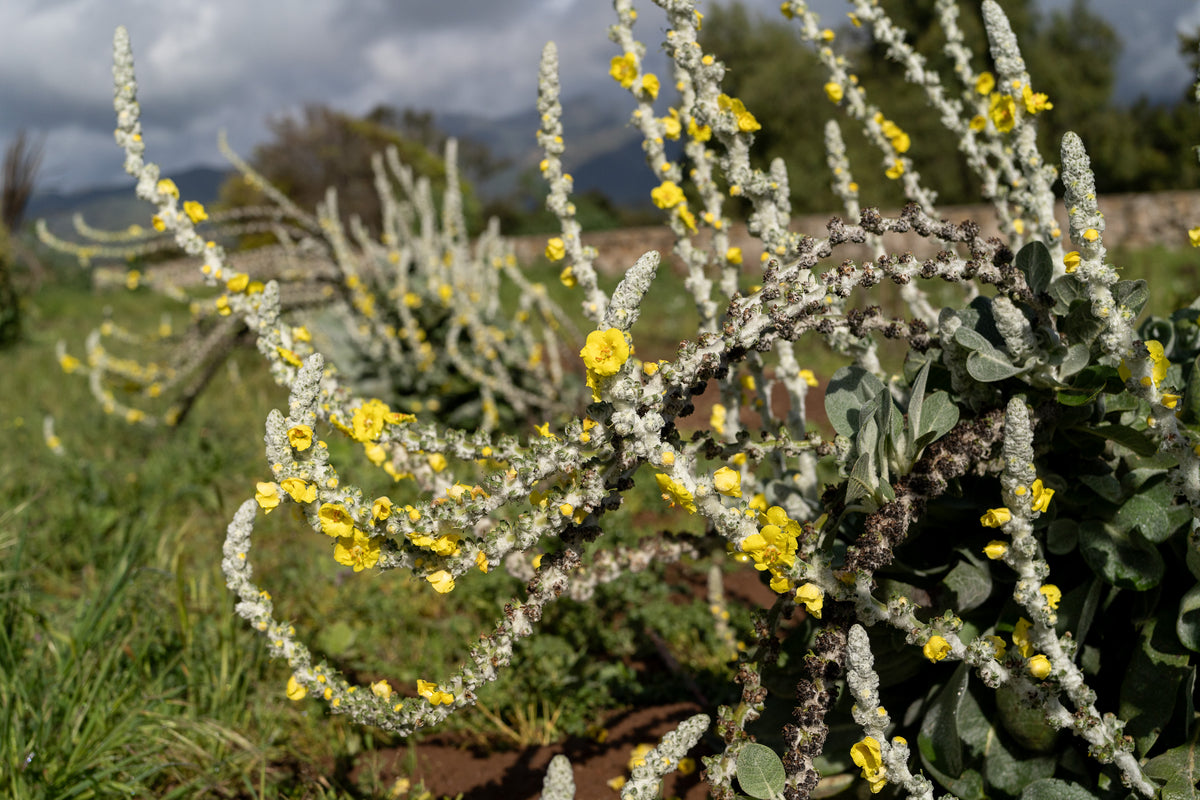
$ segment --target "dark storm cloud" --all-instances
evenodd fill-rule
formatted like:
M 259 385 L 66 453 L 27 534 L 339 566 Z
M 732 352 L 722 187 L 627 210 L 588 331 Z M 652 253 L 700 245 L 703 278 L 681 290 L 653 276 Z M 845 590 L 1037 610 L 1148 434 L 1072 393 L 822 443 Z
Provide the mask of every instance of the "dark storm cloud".
M 42 186 L 73 188 L 122 180 L 121 158 L 112 142 L 110 49 L 114 27 L 125 24 L 132 36 L 149 156 L 169 170 L 222 162 L 215 145 L 217 130 L 228 129 L 234 147 L 245 154 L 267 135 L 266 119 L 318 102 L 359 115 L 380 104 L 500 117 L 532 106 L 536 96 L 536 70 L 543 43 L 553 38 L 559 47 L 564 96 L 613 94 L 606 66 L 614 51 L 605 34 L 613 13 L 607 0 L 309 0 L 302 4 L 277 0 L 185 0 L 154 4 L 141 0 L 6 0 L 0 4 L 0 142 L 24 126 L 48 134 Z M 1187 15 L 1200 21 L 1199 4 L 1177 0 L 1100 0 L 1092 5 L 1116 24 L 1137 59 L 1122 62 L 1122 91 L 1170 99 L 1188 84 L 1182 60 L 1176 53 L 1175 29 Z M 644 2 L 637 32 L 650 49 L 652 69 L 663 70 L 658 44 L 666 23 L 660 11 Z M 833 26 L 843 23 L 846 5 L 836 0 L 809 3 Z M 746 5 L 769 16 L 778 16 L 778 0 L 752 0 Z

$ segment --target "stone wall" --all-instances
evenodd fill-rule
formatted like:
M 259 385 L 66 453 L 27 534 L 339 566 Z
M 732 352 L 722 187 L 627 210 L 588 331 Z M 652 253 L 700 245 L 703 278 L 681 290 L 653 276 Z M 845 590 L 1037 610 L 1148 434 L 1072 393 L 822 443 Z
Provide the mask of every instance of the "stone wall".
M 1200 191 L 1167 192 L 1108 195 L 1100 197 L 1100 207 L 1105 216 L 1104 243 L 1109 248 L 1137 248 L 1155 245 L 1177 248 L 1188 246 L 1188 229 L 1200 226 Z M 680 270 L 680 264 L 671 254 L 674 239 L 665 225 L 585 233 L 582 240 L 598 250 L 597 268 L 605 274 L 620 274 L 648 250 L 657 250 Z M 995 215 L 990 204 L 941 207 L 942 218 L 957 222 L 972 219 L 981 223 L 986 234 L 995 235 L 998 231 Z M 936 253 L 939 247 L 915 235 L 888 234 L 884 241 L 890 252 L 912 251 L 918 258 L 927 258 Z M 532 263 L 542 255 L 547 235 L 517 237 L 514 241 L 520 263 Z M 794 218 L 793 231 L 823 235 L 829 215 L 805 215 Z M 742 248 L 748 260 L 758 257 L 757 241 L 748 235 L 743 224 L 731 227 L 731 244 Z M 838 259 L 864 260 L 873 257 L 864 247 L 845 246 L 837 250 Z M 1065 232 L 1067 216 L 1063 204 L 1059 201 L 1055 214 Z
M 1108 195 L 1100 197 L 1100 207 L 1106 218 L 1104 241 L 1108 248 L 1126 247 L 1137 248 L 1153 245 L 1180 248 L 1188 246 L 1188 229 L 1200 226 L 1200 191 Z M 677 269 L 683 269 L 672 253 L 673 237 L 665 225 L 585 233 L 582 240 L 598 250 L 597 268 L 605 274 L 620 275 L 648 250 L 657 250 Z M 990 204 L 942 207 L 942 217 L 957 222 L 972 219 L 978 221 L 989 236 L 999 232 Z M 152 273 L 177 285 L 200 283 L 201 279 L 195 260 L 181 259 L 152 267 Z M 915 235 L 888 234 L 884 240 L 889 252 L 911 251 L 919 258 L 929 258 L 937 252 L 939 246 Z M 517 256 L 521 264 L 530 264 L 542 257 L 548 235 L 514 237 Z M 231 254 L 231 267 L 257 276 L 271 273 L 260 268 L 264 252 Z M 731 244 L 742 248 L 749 263 L 759 256 L 758 242 L 747 234 L 745 225 L 731 227 Z M 802 215 L 794 218 L 792 230 L 822 235 L 829 215 Z M 126 266 L 107 266 L 93 270 L 98 285 L 124 284 Z M 861 262 L 875 256 L 863 246 L 845 245 L 837 250 L 837 260 L 850 259 Z M 1066 213 L 1061 201 L 1055 210 L 1061 226 L 1066 230 Z M 701 232 L 700 243 L 704 243 L 708 232 Z

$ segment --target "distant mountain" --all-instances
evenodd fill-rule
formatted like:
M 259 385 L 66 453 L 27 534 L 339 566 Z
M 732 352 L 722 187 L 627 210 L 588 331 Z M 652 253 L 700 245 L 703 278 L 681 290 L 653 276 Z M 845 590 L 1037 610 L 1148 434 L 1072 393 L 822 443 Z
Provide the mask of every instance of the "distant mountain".
M 619 206 L 648 206 L 649 191 L 659 183 L 645 163 L 639 132 L 630 125 L 631 106 L 618 97 L 581 95 L 563 101 L 563 124 L 566 147 L 564 158 L 566 170 L 572 175 L 576 192 L 600 191 Z M 485 201 L 506 197 L 516 189 L 522 173 L 535 172 L 542 156 L 534 138 L 541 121 L 535 108 L 497 119 L 465 114 L 435 115 L 435 124 L 442 131 L 457 138 L 474 140 L 487 146 L 495 157 L 509 161 L 510 166 L 475 188 Z
M 134 192 L 134 182 L 131 178 L 125 185 L 87 189 L 71 193 L 50 192 L 33 194 L 26 215 L 27 220 L 45 219 L 51 230 L 61 236 L 77 240 L 71 218 L 76 214 L 81 214 L 88 225 L 107 230 L 126 229 L 130 224 L 148 225 L 154 210 L 150 204 L 137 198 Z M 208 167 L 197 167 L 181 172 L 173 173 L 168 176 L 177 184 L 182 196 L 209 205 L 216 201 L 221 183 L 230 175 L 230 171 Z
M 629 123 L 630 106 L 618 97 L 580 96 L 564 101 L 565 167 L 574 179 L 575 191 L 580 194 L 595 190 L 601 192 L 617 205 L 635 208 L 648 205 L 649 192 L 658 182 L 645 163 L 639 134 Z M 542 155 L 534 140 L 540 117 L 534 108 L 497 119 L 465 114 L 435 115 L 435 125 L 441 130 L 460 139 L 472 139 L 487 146 L 495 158 L 507 161 L 509 166 L 475 188 L 484 201 L 506 198 L 515 192 L 524 173 L 536 174 Z M 149 204 L 135 198 L 132 179 L 127 184 L 87 189 L 70 193 L 50 192 L 34 194 L 27 213 L 27 219 L 44 218 L 55 234 L 76 240 L 71 216 L 80 213 L 89 226 L 109 230 L 123 229 L 132 224 L 147 225 L 153 212 Z M 198 167 L 170 174 L 183 196 L 210 205 L 217 199 L 222 182 L 232 173 L 229 169 Z

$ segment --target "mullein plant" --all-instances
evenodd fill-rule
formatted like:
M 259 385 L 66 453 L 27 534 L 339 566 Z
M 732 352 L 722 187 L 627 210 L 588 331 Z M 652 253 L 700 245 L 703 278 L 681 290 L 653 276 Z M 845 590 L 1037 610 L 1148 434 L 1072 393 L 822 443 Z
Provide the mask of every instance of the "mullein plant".
M 291 399 L 265 421 L 269 481 L 258 482 L 228 527 L 222 562 L 238 611 L 290 667 L 289 698 L 321 697 L 334 711 L 406 736 L 467 706 L 511 661 L 517 640 L 533 635 L 547 605 L 658 562 L 735 560 L 751 565 L 776 594 L 735 665 L 738 701 L 687 721 L 649 753 L 621 790 L 622 798 L 648 798 L 706 732 L 715 734 L 703 770 L 714 797 L 805 798 L 861 775 L 868 790 L 931 799 L 935 790 L 959 797 L 1193 797 L 1194 656 L 1200 649 L 1200 304 L 1134 325 L 1148 297 L 1145 282 L 1122 280 L 1103 249 L 1104 223 L 1082 138 L 1068 133 L 1061 145 L 1061 172 L 1035 150 L 1036 122 L 1053 104 L 1034 89 L 1007 19 L 993 0 L 983 1 L 991 70 L 964 48 L 953 2 L 937 3 L 954 76 L 933 74 L 877 3 L 854 1 L 851 22 L 871 29 L 949 127 L 1002 221 L 1003 238 L 985 237 L 976 223 L 943 220 L 907 154 L 917 143 L 871 102 L 828 28 L 800 1 L 781 8 L 828 66 L 827 96 L 879 148 L 881 179 L 900 182 L 911 202 L 895 217 L 861 206 L 837 122 L 825 128 L 833 181 L 848 210 L 817 235 L 792 232 L 786 165 L 753 163 L 754 111 L 721 91 L 723 68 L 696 40 L 703 18 L 690 0 L 661 0 L 677 103 L 660 111 L 665 79 L 647 71 L 629 0 L 616 0 L 611 75 L 637 103 L 632 116 L 658 184 L 650 196 L 673 232 L 700 323 L 671 360 L 641 361 L 631 335 L 660 263 L 658 252 L 641 256 L 610 295 L 601 288 L 570 199 L 554 46 L 545 47 L 539 77 L 541 165 L 562 230 L 545 247 L 593 325 L 580 352 L 586 413 L 517 437 L 423 421 L 402 405 L 362 394 L 283 319 L 279 284 L 223 294 Z M 456 672 L 396 688 L 384 680 L 358 687 L 313 654 L 254 579 L 251 558 L 255 520 L 288 504 L 297 508 L 337 561 L 355 572 L 400 569 L 439 595 L 509 564 L 529 582 Z M 212 282 L 230 283 L 225 251 L 206 238 L 143 153 L 129 39 L 121 28 L 115 38 L 116 135 L 142 196 Z M 656 483 L 665 506 L 705 519 L 704 536 L 656 537 L 586 555 L 639 473 Z M 343 481 L 329 455 L 334 436 L 360 442 L 368 458 L 405 485 L 402 499 L 375 495 Z M 834 436 L 821 436 L 806 418 L 806 396 L 819 379 L 799 362 L 804 336 L 844 354 L 849 363 L 827 378 L 823 402 Z M 852 293 L 895 284 L 912 317 L 888 319 L 877 306 L 850 307 Z M 886 232 L 908 232 L 940 242 L 941 252 L 925 261 L 880 247 Z M 721 394 L 706 427 L 685 436 L 676 426 L 711 382 Z M 730 245 L 729 196 L 746 201 L 757 253 Z M 551 764 L 543 796 L 560 800 L 575 795 L 569 763 L 560 756 Z M 962 287 L 963 303 L 936 310 L 919 286 L 935 281 Z M 908 345 L 897 375 L 884 370 L 878 343 L 885 338 Z M 835 255 L 845 243 L 873 243 L 878 255 L 861 263 Z M 1067 225 L 1054 220 L 1052 186 L 1062 177 Z M 664 141 L 683 138 L 686 162 L 670 159 Z
M 344 226 L 337 212 L 337 195 L 332 189 L 314 216 L 299 208 L 228 148 L 223 136 L 220 148 L 248 182 L 260 189 L 273 205 L 209 213 L 199 202 L 183 200 L 171 179 L 159 179 L 155 192 L 175 202 L 158 207 L 149 226 L 113 232 L 92 228 L 78 216 L 73 221 L 82 243 L 57 237 L 41 222 L 37 228 L 42 241 L 87 263 L 101 259 L 141 259 L 181 247 L 175 229 L 184 222 L 207 245 L 237 237 L 272 237 L 278 244 L 220 258 L 203 274 L 209 289 L 179 279 L 174 271 L 153 266 L 126 272 L 126 288 L 157 290 L 189 309 L 190 320 L 182 327 L 165 318 L 156 331 L 133 331 L 109 318 L 88 336 L 82 358 L 58 344 L 58 360 L 64 372 L 87 374 L 93 395 L 105 410 L 133 423 L 178 425 L 248 331 L 231 297 L 259 295 L 271 280 L 278 286 L 280 316 L 289 321 L 284 350 L 314 337 L 337 356 L 342 378 L 359 388 L 450 424 L 490 429 L 564 410 L 563 340 L 579 336 L 540 284 L 531 283 L 517 266 L 511 245 L 493 223 L 472 243 L 468 238 L 456 165 L 457 144 L 451 139 L 445 148 L 446 186 L 439 211 L 429 179 L 414 175 L 392 148 L 374 158 L 375 187 L 383 209 L 380 237 L 374 237 L 356 217 Z M 509 285 L 520 300 L 514 317 L 501 306 L 501 291 Z

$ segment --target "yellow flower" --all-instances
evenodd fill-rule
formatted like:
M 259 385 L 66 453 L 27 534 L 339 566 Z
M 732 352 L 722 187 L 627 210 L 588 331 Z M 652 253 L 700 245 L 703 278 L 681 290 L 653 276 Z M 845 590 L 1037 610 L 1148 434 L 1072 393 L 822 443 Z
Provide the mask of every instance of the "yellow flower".
M 1094 242 L 1101 236 L 1098 230 L 1094 228 L 1088 228 L 1083 232 L 1082 237 L 1084 240 L 1090 243 Z
M 64 353 L 59 359 L 60 366 L 65 373 L 70 374 L 76 371 L 82 366 L 82 362 L 76 357 Z
M 387 680 L 381 680 L 370 684 L 371 692 L 377 697 L 386 700 L 390 698 L 393 692 L 392 688 Z
M 886 177 L 890 179 L 895 180 L 902 176 L 905 170 L 903 162 L 899 159 L 894 159 L 891 167 L 888 168 L 885 172 Z
M 682 507 L 690 513 L 696 513 L 697 509 L 692 493 L 667 475 L 660 473 L 656 475 L 656 481 L 662 494 L 663 499 L 668 501 L 673 506 L 677 505 Z
M 477 568 L 482 572 L 486 574 L 489 570 L 489 563 L 486 555 L 482 550 L 477 553 L 475 561 Z
M 296 367 L 302 366 L 302 361 L 293 351 L 282 347 L 276 347 L 276 351 L 283 360 L 290 365 Z
M 721 93 L 718 97 L 718 108 L 722 111 L 727 111 L 735 115 L 739 131 L 748 133 L 758 130 L 762 127 L 753 115 L 745 107 L 741 100 Z
M 689 230 L 693 232 L 697 231 L 694 214 L 687 208 L 686 203 L 681 203 L 677 208 L 676 212 L 680 219 Z
M 699 126 L 694 119 L 689 119 L 687 128 L 688 134 L 695 141 L 701 143 L 707 142 L 711 137 L 711 127 L 708 125 Z
M 245 290 L 249 284 L 249 276 L 244 273 L 238 273 L 229 279 L 226 284 L 227 288 L 234 293 L 239 293 Z
M 657 187 L 651 191 L 651 196 L 652 200 L 657 207 L 663 209 L 669 209 L 674 207 L 685 200 L 683 190 L 675 183 L 669 180 L 663 182 Z
M 1188 234 L 1190 244 L 1194 247 L 1200 247 L 1200 226 L 1195 228 L 1189 229 Z
M 1049 503 L 1055 492 L 1053 489 L 1045 488 L 1041 479 L 1036 479 L 1032 485 L 1032 499 L 1031 510 L 1038 512 L 1045 512 L 1048 508 Z
M 1047 603 L 1051 609 L 1057 609 L 1061 600 L 1062 596 L 1061 590 L 1055 585 L 1051 584 L 1045 584 L 1039 588 L 1039 592 L 1045 596 Z
M 293 477 L 281 480 L 281 486 L 286 493 L 297 503 L 305 503 L 314 502 L 316 498 L 317 488 L 315 484 L 311 484 L 300 478 Z
M 743 263 L 743 253 L 740 247 L 731 247 L 727 249 L 725 257 L 728 262 L 733 265 L 739 265 Z
M 568 288 L 574 288 L 578 282 L 575 276 L 572 265 L 567 265 L 560 273 L 559 278 L 561 283 Z
M 312 445 L 313 439 L 313 432 L 311 427 L 307 425 L 300 425 L 290 428 L 287 432 L 289 442 L 294 449 L 298 451 L 303 451 L 307 449 Z
M 677 108 L 670 108 L 668 116 L 659 119 L 664 128 L 664 134 L 665 138 L 672 140 L 678 139 L 682 131 L 682 126 Z
M 1016 117 L 1016 107 L 1014 99 L 1008 94 L 995 93 L 991 95 L 989 103 L 989 115 L 997 130 L 1002 133 L 1007 133 L 1015 127 Z
M 1045 655 L 1039 654 L 1029 659 L 1028 666 L 1030 672 L 1036 679 L 1044 679 L 1049 676 L 1052 669 L 1051 663 Z
M 1053 108 L 1053 103 L 1049 101 L 1048 96 L 1043 93 L 1035 93 L 1028 84 L 1022 87 L 1022 98 L 1026 111 L 1031 115 Z
M 641 86 L 642 92 L 648 95 L 651 100 L 656 99 L 660 88 L 660 82 L 656 75 L 649 73 L 643 76 Z
M 158 192 L 175 198 L 179 198 L 179 190 L 171 179 L 162 179 L 157 182 L 156 188 Z
M 1175 409 L 1180 399 L 1182 399 L 1182 395 L 1164 392 L 1161 396 L 1161 401 L 1164 406 L 1169 409 Z
M 951 651 L 951 647 L 947 640 L 939 635 L 932 635 L 923 646 L 923 653 L 927 659 L 933 662 L 938 662 L 944 659 Z
M 422 680 L 418 680 L 418 694 L 428 699 L 431 704 L 435 706 L 441 704 L 449 705 L 455 700 L 452 693 L 439 690 L 434 683 Z
M 323 503 L 319 509 L 318 517 L 323 533 L 334 538 L 341 538 L 351 536 L 354 529 L 353 520 L 348 511 L 341 504 L 331 503 Z
M 993 647 L 995 655 L 995 659 L 999 661 L 1003 659 L 1006 653 L 1006 644 L 1002 637 L 995 635 L 991 635 L 986 637 Z
M 1001 541 L 993 540 L 988 543 L 983 550 L 984 554 L 991 560 L 995 560 L 1003 558 L 1007 551 L 1008 545 Z
M 1144 344 L 1149 354 L 1152 365 L 1150 380 L 1156 385 L 1165 379 L 1170 363 L 1165 356 L 1165 351 L 1162 343 L 1155 340 L 1146 340 Z M 1131 372 L 1123 359 L 1117 371 L 1122 380 L 1130 380 Z
M 389 406 L 377 399 L 371 399 L 355 410 L 352 420 L 353 439 L 362 442 L 368 442 L 376 440 L 382 435 L 385 419 L 391 412 Z
M 643 743 L 635 746 L 627 763 L 627 768 L 631 770 L 637 767 L 645 765 L 645 758 L 655 746 L 651 744 Z
M 809 581 L 797 588 L 795 594 L 795 601 L 799 604 L 803 604 L 807 610 L 809 614 L 815 618 L 820 619 L 823 606 L 824 593 L 819 586 L 810 582 Z
M 1009 522 L 1012 517 L 1011 513 L 1008 508 L 1000 507 L 1002 508 L 989 509 L 980 519 L 980 523 L 985 527 L 1000 527 Z
M 790 525 L 786 528 L 773 524 L 766 524 L 757 532 L 747 537 L 741 544 L 742 551 L 750 555 L 755 560 L 755 568 L 761 572 L 768 569 L 789 568 L 794 564 L 797 545 L 796 535 L 791 535 Z
M 208 214 L 201 203 L 194 201 L 185 201 L 183 205 L 184 211 L 193 223 L 198 223 L 208 219 Z
M 724 435 L 725 425 L 727 417 L 727 409 L 723 404 L 717 403 L 713 405 L 710 415 L 710 427 L 719 435 Z
M 992 73 L 986 71 L 979 74 L 976 79 L 975 88 L 977 93 L 984 96 L 989 95 L 993 90 L 995 86 L 995 79 Z
M 982 115 L 975 115 L 969 122 L 969 127 L 973 132 L 982 132 L 986 127 L 987 122 L 985 117 Z
M 580 354 L 589 373 L 604 377 L 615 375 L 629 358 L 629 345 L 621 331 L 615 328 L 610 328 L 604 331 L 593 331 L 589 333 L 585 345 Z
M 388 519 L 392 513 L 393 503 L 387 496 L 381 496 L 375 500 L 372 506 L 372 515 L 375 520 L 383 521 Z
M 426 576 L 426 580 L 430 582 L 434 589 L 441 594 L 446 594 L 453 590 L 455 583 L 453 576 L 447 570 L 439 570 Z
M 727 467 L 720 467 L 714 474 L 713 478 L 714 482 L 714 486 L 718 492 L 724 495 L 734 497 L 742 497 L 740 473 Z
M 257 482 L 256 489 L 255 499 L 263 510 L 268 513 L 279 505 L 281 501 L 278 491 L 278 486 L 272 482 Z
M 629 53 L 618 56 L 614 56 L 611 60 L 609 73 L 623 88 L 628 89 L 637 77 L 637 67 L 635 55 Z
M 852 746 L 851 755 L 853 763 L 861 768 L 863 777 L 869 782 L 872 793 L 878 793 L 886 783 L 886 768 L 883 764 L 881 749 L 879 743 L 875 738 L 869 736 Z
M 827 82 L 824 86 L 824 91 L 831 102 L 838 103 L 844 98 L 844 92 L 842 86 L 835 82 Z
M 339 538 L 334 551 L 334 559 L 340 564 L 353 567 L 354 572 L 358 572 L 376 565 L 380 556 L 380 545 L 360 531 L 354 530 L 353 535 Z
M 553 262 L 561 260 L 565 257 L 566 252 L 564 240 L 560 237 L 553 237 L 548 240 L 544 253 L 546 258 Z
M 1032 626 L 1031 622 L 1024 618 L 1020 618 L 1014 627 L 1012 638 L 1013 643 L 1023 657 L 1029 658 L 1033 651 L 1033 646 L 1029 636 L 1029 631 Z
M 1080 255 L 1078 251 L 1071 251 L 1064 255 L 1063 262 L 1067 273 L 1072 273 L 1076 271 L 1080 265 L 1081 259 Z
M 286 690 L 286 695 L 290 700 L 297 701 L 302 700 L 307 694 L 307 689 L 298 682 L 294 674 L 288 678 Z

